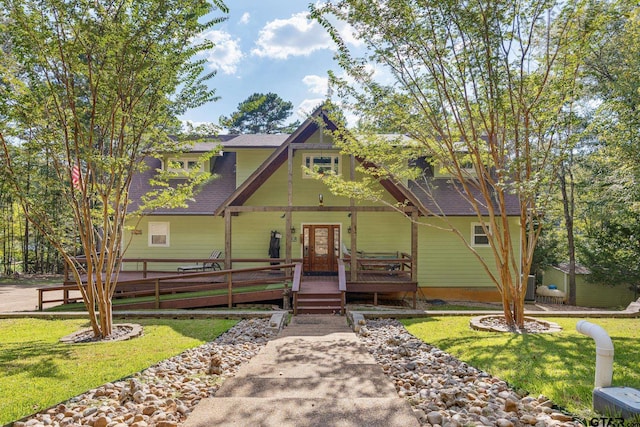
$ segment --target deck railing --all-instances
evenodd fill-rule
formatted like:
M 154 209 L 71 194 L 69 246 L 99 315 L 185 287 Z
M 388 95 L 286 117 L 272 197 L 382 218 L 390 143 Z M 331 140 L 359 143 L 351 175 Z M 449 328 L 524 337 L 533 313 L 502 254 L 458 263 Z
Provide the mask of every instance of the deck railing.
M 356 277 L 356 281 L 363 281 L 361 282 L 383 280 L 387 281 L 395 277 L 402 280 L 407 280 L 416 281 L 416 278 L 412 277 L 412 271 L 413 261 L 410 254 L 402 252 L 359 252 L 356 257 L 357 272 Z M 347 272 L 351 269 L 351 258 L 344 258 L 340 260 L 344 262 Z
M 254 285 L 284 282 L 283 294 L 288 294 L 288 284 L 293 281 L 292 269 L 301 264 L 282 264 L 229 270 L 207 271 L 192 273 L 185 273 L 165 274 L 152 277 L 146 277 L 149 271 L 144 271 L 141 279 L 118 280 L 114 297 L 123 298 L 145 296 L 154 296 L 154 305 L 156 309 L 160 308 L 160 296 L 167 293 L 192 292 L 212 290 L 227 289 L 227 307 L 232 308 L 234 290 Z M 81 297 L 69 297 L 69 291 L 78 290 L 77 284 L 66 284 L 62 286 L 38 289 L 39 295 L 38 309 L 42 310 L 44 303 L 59 302 L 66 303 L 81 300 Z M 56 291 L 63 291 L 63 299 L 44 299 L 44 294 Z M 278 275 L 263 275 L 259 277 L 250 273 L 274 272 Z M 220 276 L 222 280 L 214 281 L 213 279 Z
M 210 258 L 124 258 L 120 260 L 122 265 L 129 264 L 136 264 L 136 269 L 124 269 L 121 271 L 140 271 L 144 279 L 151 273 L 167 273 L 174 270 L 162 269 L 153 269 L 149 267 L 155 264 L 165 265 L 194 264 L 210 264 L 214 262 L 224 265 L 224 258 L 218 258 L 214 259 Z M 258 264 L 279 264 L 279 268 L 284 268 L 283 265 L 288 261 L 284 258 L 231 258 L 231 264 L 245 263 Z M 71 281 L 69 267 L 65 264 L 64 275 L 64 281 L 67 282 Z M 86 257 L 79 256 L 73 259 L 80 264 L 86 261 Z M 302 262 L 302 259 L 292 259 L 290 263 Z M 138 268 L 141 264 L 142 268 Z

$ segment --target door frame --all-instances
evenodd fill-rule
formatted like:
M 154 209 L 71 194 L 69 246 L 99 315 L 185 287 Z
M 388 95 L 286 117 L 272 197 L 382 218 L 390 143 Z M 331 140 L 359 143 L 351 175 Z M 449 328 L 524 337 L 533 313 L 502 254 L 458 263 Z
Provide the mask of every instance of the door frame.
M 300 225 L 300 257 L 303 261 L 304 266 L 304 226 L 337 226 L 339 230 L 339 237 L 338 248 L 339 254 L 335 261 L 342 256 L 343 225 L 343 223 L 339 222 L 301 222 Z M 304 273 L 309 273 L 308 271 Z

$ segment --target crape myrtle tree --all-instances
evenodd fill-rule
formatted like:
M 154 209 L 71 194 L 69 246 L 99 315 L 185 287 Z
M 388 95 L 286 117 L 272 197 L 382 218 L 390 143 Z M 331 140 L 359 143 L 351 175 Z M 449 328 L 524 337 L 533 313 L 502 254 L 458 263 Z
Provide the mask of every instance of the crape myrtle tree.
M 475 251 L 468 240 L 468 230 L 458 230 L 437 207 L 437 200 L 431 200 L 432 214 L 442 218 L 447 228 L 457 234 L 476 255 L 501 295 L 506 323 L 513 328 L 524 327 L 524 297 L 535 246 L 540 233 L 540 219 L 557 173 L 557 161 L 565 150 L 557 136 L 558 116 L 569 107 L 572 101 L 583 50 L 582 6 L 573 1 L 533 0 L 488 1 L 345 0 L 311 7 L 311 13 L 329 32 L 338 46 L 337 58 L 346 75 L 330 74 L 333 86 L 345 106 L 361 117 L 360 132 L 338 130 L 336 140 L 343 141 L 343 149 L 379 167 L 361 170 L 372 180 L 417 178 L 416 171 L 407 167 L 409 160 L 422 157 L 453 177 L 452 184 L 471 206 L 488 239 L 492 256 L 487 259 Z M 348 22 L 358 40 L 364 43 L 366 53 L 359 57 L 351 52 L 336 21 Z M 362 182 L 337 182 L 332 178 L 327 180 L 334 189 L 354 196 L 371 197 Z M 379 120 L 388 128 L 395 129 L 408 138 L 394 140 L 375 138 L 372 131 Z M 509 215 L 507 199 L 517 197 L 518 223 Z M 427 180 L 419 181 L 427 198 L 433 192 Z M 515 226 L 520 234 L 511 234 Z
M 179 140 L 167 137 L 180 129 L 177 117 L 187 109 L 214 99 L 214 93 L 204 85 L 211 74 L 204 74 L 204 61 L 193 57 L 211 45 L 197 40 L 199 33 L 225 19 L 221 16 L 210 19 L 205 15 L 228 12 L 222 1 L 143 0 L 135 1 L 0 0 L 0 20 L 3 55 L 1 61 L 0 141 L 3 157 L 3 173 L 30 222 L 56 247 L 70 267 L 81 292 L 96 338 L 112 334 L 112 299 L 120 267 L 132 176 L 144 167 L 143 157 L 184 149 Z M 207 176 L 193 173 L 182 185 L 172 186 L 157 180 L 158 190 L 148 199 L 148 203 L 181 205 Z M 69 206 L 73 217 L 73 229 L 57 227 L 39 193 L 57 191 L 59 202 Z M 40 165 L 48 164 L 52 173 L 40 174 L 32 159 L 40 159 Z M 84 260 L 74 257 L 76 237 L 80 242 Z M 28 189 L 26 184 L 35 174 L 42 185 Z M 82 287 L 82 276 L 86 277 L 86 287 Z
M 271 92 L 266 94 L 259 93 L 255 93 L 251 95 L 245 100 L 238 104 L 237 111 L 228 116 L 221 116 L 219 120 L 221 126 L 228 129 L 229 133 L 252 134 L 264 133 L 268 134 L 283 133 L 289 133 L 299 126 L 299 122 L 297 121 L 289 125 L 284 125 L 285 120 L 291 116 L 293 105 L 291 102 L 285 101 L 276 94 Z

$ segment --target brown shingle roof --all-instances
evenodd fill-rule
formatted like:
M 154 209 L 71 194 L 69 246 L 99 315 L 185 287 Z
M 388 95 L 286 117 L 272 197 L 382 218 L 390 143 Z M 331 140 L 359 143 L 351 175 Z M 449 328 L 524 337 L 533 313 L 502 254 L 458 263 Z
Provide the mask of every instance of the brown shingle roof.
M 478 215 L 467 196 L 461 190 L 461 184 L 450 179 L 440 178 L 424 178 L 416 182 L 411 180 L 409 188 L 429 211 L 437 215 L 442 214 L 450 216 L 473 216 Z M 517 195 L 507 194 L 505 198 L 507 214 L 516 216 L 520 213 Z M 471 190 L 479 204 L 482 215 L 488 214 L 489 210 L 480 191 L 472 188 Z M 494 200 L 493 207 L 495 213 L 497 205 Z
M 236 162 L 236 157 L 235 153 L 229 152 L 225 152 L 223 156 L 217 159 L 215 171 L 217 178 L 212 180 L 205 184 L 201 190 L 195 196 L 193 201 L 188 201 L 188 208 L 173 208 L 175 209 L 162 208 L 155 210 L 151 215 L 211 215 L 230 194 L 235 190 L 236 178 L 235 168 Z M 148 158 L 144 160 L 150 167 L 141 174 L 137 175 L 133 178 L 130 190 L 130 198 L 132 202 L 128 211 L 134 211 L 138 208 L 142 196 L 153 188 L 149 185 L 149 181 L 155 174 L 155 170 L 160 167 L 160 160 L 152 158 Z

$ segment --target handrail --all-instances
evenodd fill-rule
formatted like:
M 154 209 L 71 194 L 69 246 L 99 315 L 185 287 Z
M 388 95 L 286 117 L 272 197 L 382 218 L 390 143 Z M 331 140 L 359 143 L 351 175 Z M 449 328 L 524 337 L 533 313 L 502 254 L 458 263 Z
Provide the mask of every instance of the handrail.
M 291 263 L 289 264 L 282 264 L 269 266 L 238 269 L 175 274 L 164 276 L 159 276 L 147 278 L 124 280 L 118 280 L 116 287 L 125 287 L 129 285 L 144 284 L 154 284 L 155 307 L 159 307 L 160 299 L 160 282 L 172 281 L 202 277 L 227 276 L 226 283 L 228 283 L 229 301 L 230 305 L 232 301 L 233 285 L 233 275 L 239 273 L 243 273 L 268 270 L 277 270 L 295 267 L 298 275 L 298 282 L 301 274 L 302 265 L 298 263 Z M 68 290 L 73 290 L 70 285 L 53 288 L 46 288 L 38 289 L 39 295 L 39 310 L 42 310 L 43 303 L 50 302 L 59 302 L 59 300 L 44 300 L 42 294 L 50 290 L 62 290 L 65 294 L 64 302 L 72 298 L 68 298 Z M 277 278 L 292 280 L 291 276 L 284 275 Z M 240 285 L 244 281 L 235 281 Z
M 303 267 L 302 263 L 296 263 L 295 265 L 292 285 L 293 307 L 293 316 L 297 315 L 298 301 L 298 293 L 300 289 L 302 272 L 302 267 Z
M 346 292 L 347 288 L 346 287 L 346 274 L 345 265 L 342 259 L 338 259 L 338 285 L 340 291 L 342 292 Z
M 149 263 L 206 263 L 217 262 L 221 264 L 225 262 L 223 257 L 213 259 L 209 257 L 205 258 L 195 258 L 121 258 L 121 264 L 130 263 L 135 263 L 142 264 L 142 270 L 136 270 L 138 271 L 142 271 L 144 279 L 148 273 L 155 271 L 147 268 Z M 296 258 L 289 260 L 285 258 L 231 258 L 231 263 L 286 263 L 287 261 L 292 262 L 302 262 L 302 258 Z M 64 281 L 66 282 L 70 281 L 69 266 L 65 263 Z M 81 255 L 71 258 L 79 263 L 86 263 L 86 256 Z M 283 269 L 283 264 L 279 264 L 278 267 Z
M 347 291 L 346 282 L 346 277 L 345 264 L 340 258 L 338 261 L 338 287 L 341 294 L 341 315 L 345 315 L 346 295 L 346 289 Z
M 300 286 L 302 273 L 302 264 L 300 263 L 295 263 L 294 273 L 293 275 L 292 292 L 297 292 L 300 290 Z

